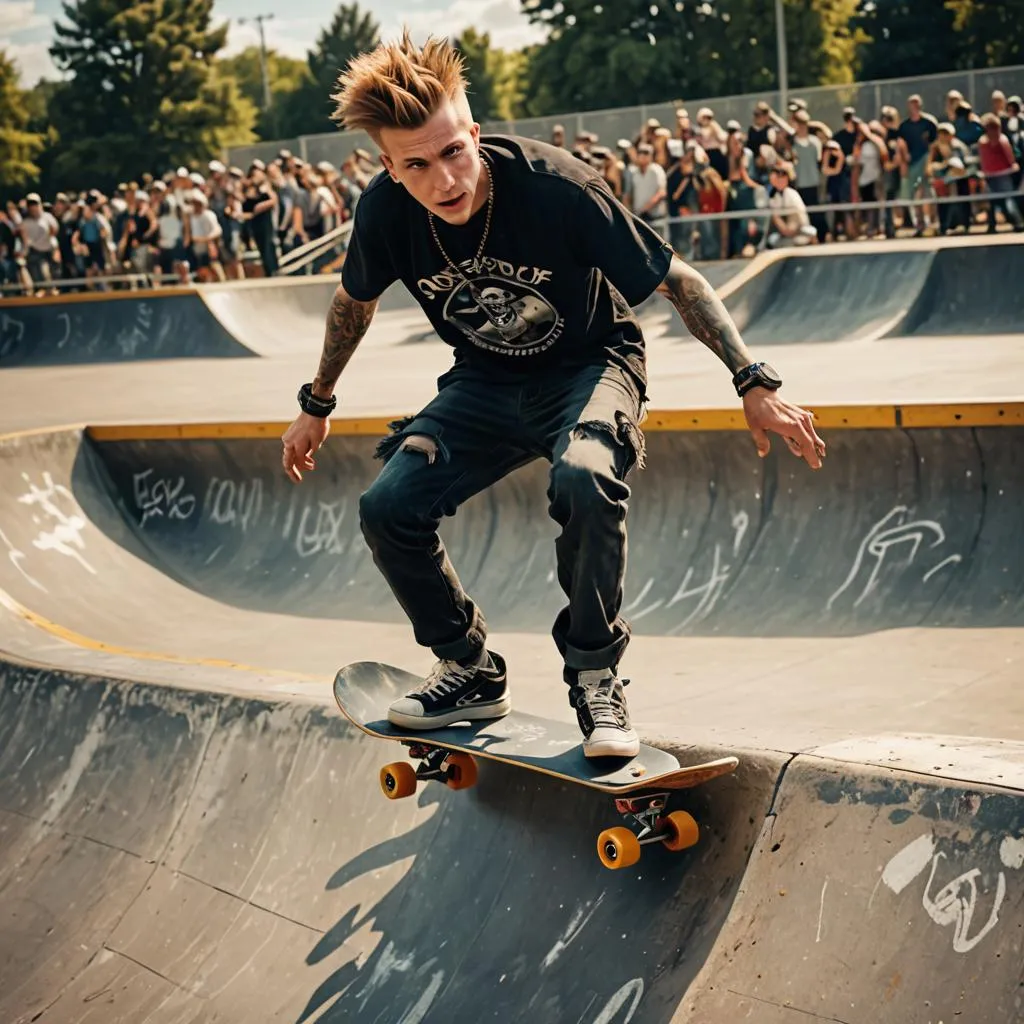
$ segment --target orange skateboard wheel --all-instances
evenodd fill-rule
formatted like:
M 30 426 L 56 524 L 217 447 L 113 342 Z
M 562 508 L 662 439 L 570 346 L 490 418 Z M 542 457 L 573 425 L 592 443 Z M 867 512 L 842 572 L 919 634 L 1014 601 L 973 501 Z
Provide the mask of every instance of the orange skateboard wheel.
M 416 772 L 413 766 L 406 762 L 396 762 L 384 766 L 380 771 L 380 783 L 382 791 L 387 798 L 394 800 L 409 796 L 415 793 L 417 784 Z
M 476 784 L 478 777 L 478 769 L 476 761 L 471 755 L 463 753 L 452 753 L 448 759 L 448 776 L 445 781 L 447 786 L 453 790 L 459 790 L 471 788 Z
M 687 811 L 673 811 L 663 818 L 666 833 L 663 843 L 666 848 L 673 851 L 682 851 L 695 845 L 699 840 L 699 828 L 697 822 Z
M 614 827 L 600 833 L 597 839 L 597 850 L 599 858 L 604 866 L 613 870 L 621 869 L 637 863 L 641 854 L 641 847 L 639 841 L 632 831 L 624 827 Z

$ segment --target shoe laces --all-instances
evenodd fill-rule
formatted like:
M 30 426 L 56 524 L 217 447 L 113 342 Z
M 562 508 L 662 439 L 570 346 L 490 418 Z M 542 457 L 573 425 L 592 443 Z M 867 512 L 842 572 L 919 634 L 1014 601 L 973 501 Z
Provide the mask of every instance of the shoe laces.
M 414 691 L 434 699 L 444 696 L 456 690 L 473 678 L 477 670 L 476 666 L 466 667 L 453 660 L 441 659 L 435 663 L 430 673 Z
M 624 695 L 620 688 L 616 687 L 616 681 L 626 685 L 629 680 L 617 680 L 613 673 L 596 680 L 591 679 L 581 680 L 579 684 L 582 691 L 582 699 L 586 704 L 595 727 L 608 726 L 621 728 L 625 726 L 626 718 Z

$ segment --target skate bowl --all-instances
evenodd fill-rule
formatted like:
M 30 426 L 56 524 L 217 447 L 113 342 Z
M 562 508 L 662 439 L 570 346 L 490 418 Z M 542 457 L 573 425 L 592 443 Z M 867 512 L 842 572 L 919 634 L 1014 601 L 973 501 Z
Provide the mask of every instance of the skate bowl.
M 371 452 L 384 423 L 337 431 L 302 489 L 278 481 L 279 424 L 135 427 L 45 432 L 0 440 L 0 751 L 0 1020 L 29 1024 L 243 1021 L 581 1021 L 587 1024 L 809 1020 L 917 1024 L 956 1019 L 1003 1022 L 1019 1014 L 1020 933 L 1024 926 L 1024 736 L 1017 727 L 1024 590 L 1020 533 L 1022 407 L 821 409 L 830 448 L 828 473 L 801 472 L 785 451 L 757 461 L 744 435 L 711 416 L 651 414 L 647 469 L 631 477 L 630 566 L 625 606 L 637 636 L 673 645 L 655 741 L 687 759 L 739 754 L 739 771 L 678 797 L 701 824 L 701 842 L 681 855 L 650 846 L 635 869 L 611 873 L 597 862 L 594 837 L 617 819 L 607 798 L 497 765 L 482 765 L 479 786 L 465 793 L 427 786 L 407 801 L 384 800 L 375 773 L 397 753 L 347 726 L 330 702 L 328 677 L 301 700 L 215 691 L 213 670 L 249 671 L 216 656 L 265 649 L 269 618 L 295 641 L 333 631 L 342 654 L 358 635 L 402 621 L 358 534 L 357 497 L 378 469 Z M 469 503 L 442 529 L 463 579 L 492 621 L 523 636 L 545 633 L 557 604 L 542 465 L 532 464 Z M 823 645 L 799 692 L 772 697 L 785 719 L 811 704 L 833 706 L 848 725 L 831 742 L 692 745 L 698 692 L 733 687 L 746 716 L 766 714 L 727 666 L 756 642 Z M 72 645 L 106 665 L 121 646 L 160 661 L 199 634 L 212 656 L 181 661 L 181 686 L 139 681 L 130 675 L 52 667 Z M 906 671 L 902 685 L 865 717 L 868 681 Z M 922 659 L 892 668 L 894 634 Z

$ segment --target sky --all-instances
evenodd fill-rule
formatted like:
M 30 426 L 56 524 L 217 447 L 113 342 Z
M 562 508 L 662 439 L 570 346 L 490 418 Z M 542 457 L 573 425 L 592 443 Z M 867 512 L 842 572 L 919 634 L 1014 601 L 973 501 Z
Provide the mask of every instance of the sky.
M 403 23 L 408 24 L 415 38 L 420 39 L 430 33 L 454 36 L 469 25 L 490 33 L 493 46 L 510 49 L 541 41 L 544 34 L 521 13 L 519 0 L 360 0 L 360 7 L 372 13 L 380 25 L 382 38 L 392 38 L 400 33 Z M 304 58 L 322 28 L 328 25 L 341 0 L 215 0 L 214 22 L 231 21 L 225 56 L 233 54 L 258 41 L 255 25 L 241 24 L 237 20 L 259 14 L 274 15 L 265 25 L 267 46 L 291 57 Z M 47 50 L 53 38 L 53 21 L 61 15 L 61 0 L 0 0 L 0 46 L 18 66 L 23 87 L 34 85 L 41 77 L 58 78 Z

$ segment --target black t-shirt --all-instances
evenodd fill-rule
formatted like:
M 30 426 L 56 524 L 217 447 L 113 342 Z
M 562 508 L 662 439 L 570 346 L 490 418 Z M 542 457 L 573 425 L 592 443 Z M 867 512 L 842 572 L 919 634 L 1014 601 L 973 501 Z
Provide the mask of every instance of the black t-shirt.
M 494 379 L 520 379 L 539 370 L 612 362 L 626 369 L 646 390 L 645 342 L 632 308 L 651 295 L 669 270 L 672 251 L 666 242 L 616 200 L 600 173 L 560 148 L 521 137 L 492 135 L 480 139 L 495 181 L 491 231 L 479 263 L 474 259 L 486 222 L 486 204 L 463 226 L 454 227 L 434 218 L 441 244 L 469 281 L 468 285 L 445 260 L 431 235 L 427 211 L 402 187 L 381 171 L 367 187 L 359 200 L 341 279 L 346 292 L 361 302 L 376 298 L 393 282 L 400 279 L 419 302 L 441 339 L 455 349 L 455 373 L 468 372 Z
M 677 162 L 667 173 L 667 199 L 671 216 L 678 216 L 681 208 L 685 208 L 692 212 L 699 208 L 699 201 L 693 172 L 684 174 Z
M 854 151 L 857 136 L 855 132 L 844 127 L 835 132 L 833 138 L 840 146 L 847 160 L 851 157 Z
M 899 129 L 899 134 L 907 143 L 910 161 L 914 164 L 928 155 L 931 145 L 937 139 L 937 123 L 931 115 L 923 114 L 917 121 L 908 118 L 903 121 Z
M 242 201 L 242 213 L 253 213 L 256 207 L 266 201 L 273 198 L 273 194 L 267 185 L 260 184 L 253 195 L 247 193 Z M 273 207 L 253 216 L 251 223 L 251 229 L 255 231 L 263 231 L 272 226 L 273 214 Z

